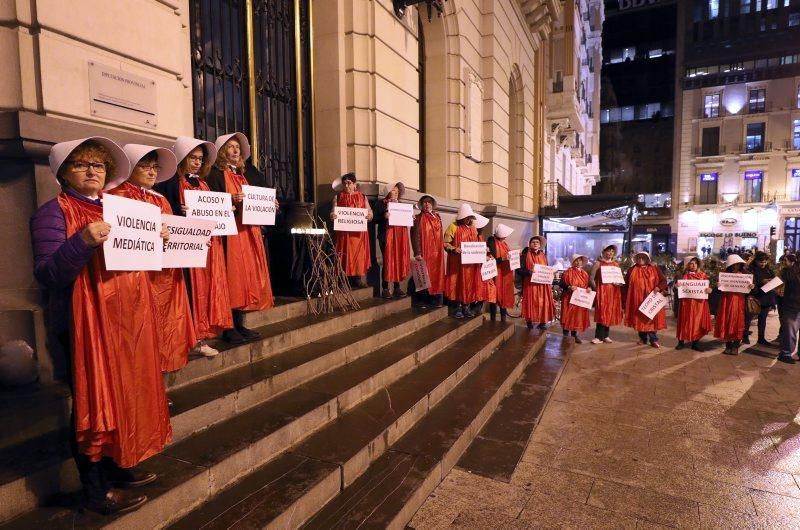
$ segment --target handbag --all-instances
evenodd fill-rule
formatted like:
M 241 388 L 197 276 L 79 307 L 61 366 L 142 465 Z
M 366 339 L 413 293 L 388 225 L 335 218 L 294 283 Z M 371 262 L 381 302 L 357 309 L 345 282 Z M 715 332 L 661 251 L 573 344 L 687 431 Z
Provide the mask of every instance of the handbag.
M 746 299 L 746 311 L 748 315 L 758 315 L 761 311 L 761 306 L 760 302 L 757 297 L 752 295 L 748 295 Z

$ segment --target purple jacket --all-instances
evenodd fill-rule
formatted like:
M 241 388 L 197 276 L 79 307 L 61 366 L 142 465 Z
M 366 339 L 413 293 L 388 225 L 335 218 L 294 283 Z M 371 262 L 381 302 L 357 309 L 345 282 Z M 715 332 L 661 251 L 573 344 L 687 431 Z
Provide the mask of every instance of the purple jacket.
M 66 235 L 66 221 L 57 199 L 54 198 L 43 205 L 32 216 L 30 225 L 34 255 L 34 275 L 46 291 L 46 304 L 48 325 L 50 333 L 61 334 L 70 328 L 70 304 L 73 283 L 94 253 L 95 249 L 86 245 L 78 232 L 68 239 Z M 66 193 L 81 200 L 100 204 L 99 200 L 93 201 L 67 188 Z

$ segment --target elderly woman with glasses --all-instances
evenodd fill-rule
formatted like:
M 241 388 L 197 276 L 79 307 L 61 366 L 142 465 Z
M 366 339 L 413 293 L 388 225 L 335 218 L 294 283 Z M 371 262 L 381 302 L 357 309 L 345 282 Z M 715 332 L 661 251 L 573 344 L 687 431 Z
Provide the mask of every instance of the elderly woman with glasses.
M 99 136 L 57 144 L 50 151 L 50 166 L 61 187 L 59 195 L 38 209 L 31 219 L 31 232 L 34 251 L 34 275 L 48 292 L 48 322 L 51 348 L 60 344 L 71 354 L 70 373 L 73 402 L 72 449 L 89 508 L 107 514 L 137 509 L 147 498 L 122 489 L 151 483 L 157 476 L 132 469 L 140 462 L 160 452 L 172 435 L 157 346 L 156 322 L 148 276 L 142 272 L 112 272 L 105 269 L 102 245 L 109 237 L 110 225 L 103 221 L 102 190 L 107 183 L 129 173 L 129 162 L 121 148 L 112 141 Z

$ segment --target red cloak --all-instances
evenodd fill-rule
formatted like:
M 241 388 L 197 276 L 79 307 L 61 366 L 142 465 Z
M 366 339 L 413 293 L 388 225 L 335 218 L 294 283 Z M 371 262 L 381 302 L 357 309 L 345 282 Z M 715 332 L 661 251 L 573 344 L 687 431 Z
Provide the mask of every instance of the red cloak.
M 238 234 L 226 236 L 225 250 L 231 308 L 241 310 L 262 310 L 271 308 L 274 304 L 264 242 L 260 226 L 242 224 L 241 207 L 235 213 Z M 225 168 L 224 173 L 226 192 L 233 194 L 242 193 L 242 185 L 249 185 L 245 177 Z
M 166 396 L 157 352 L 156 321 L 153 312 L 153 302 L 147 274 L 143 272 L 109 272 L 105 270 L 102 248 L 98 248 L 74 283 L 71 302 L 72 320 L 72 370 L 75 430 L 78 450 L 95 462 L 110 456 L 119 467 L 128 468 L 160 452 L 172 435 Z M 102 221 L 102 208 L 61 193 L 57 198 L 65 218 L 67 237 L 71 237 L 92 222 Z
M 403 226 L 389 226 L 387 220 L 386 236 L 383 259 L 383 280 L 387 282 L 400 282 L 405 280 L 410 274 L 410 244 L 409 227 Z
M 335 231 L 335 246 L 343 266 L 346 276 L 365 276 L 371 265 L 370 246 L 368 232 L 357 232 Z M 367 202 L 365 196 L 359 192 L 350 193 L 340 192 L 337 196 L 336 206 L 352 208 L 367 208 Z
M 181 269 L 165 269 L 161 271 L 148 271 L 155 307 L 155 314 L 159 325 L 156 330 L 161 361 L 161 369 L 165 372 L 172 372 L 184 367 L 188 362 L 188 354 L 198 341 L 192 319 L 186 286 Z M 165 196 L 151 190 L 146 190 L 129 182 L 125 183 L 107 193 L 159 206 L 163 214 L 173 214 L 171 207 Z
M 190 268 L 191 298 L 196 334 L 199 339 L 207 339 L 217 337 L 226 329 L 230 329 L 234 327 L 232 318 L 230 296 L 227 279 L 227 270 L 223 245 L 220 236 L 212 236 L 205 268 Z M 185 204 L 183 192 L 187 190 L 210 191 L 208 184 L 203 179 L 198 179 L 198 186 L 193 186 L 186 177 L 180 176 L 178 181 L 181 204 Z
M 514 306 L 514 296 L 515 292 L 514 279 L 514 272 L 510 268 L 510 264 L 507 259 L 509 250 L 508 244 L 503 240 L 495 239 L 496 258 L 500 258 L 504 259 L 498 264 L 498 275 L 494 280 L 496 287 L 496 303 L 501 307 L 506 308 L 510 308 Z
M 555 307 L 552 290 L 552 285 L 539 284 L 530 282 L 530 278 L 526 277 L 523 282 L 522 314 L 524 319 L 529 322 L 547 323 L 555 319 Z M 527 270 L 532 271 L 535 264 L 547 265 L 547 259 L 543 251 L 536 252 L 529 250 L 525 256 Z
M 478 301 L 478 282 L 481 282 L 480 270 L 481 264 L 462 264 L 460 254 L 452 252 L 447 255 L 447 265 L 445 295 L 451 301 L 467 304 Z M 458 225 L 454 234 L 452 244 L 456 248 L 460 248 L 461 243 L 478 241 L 477 232 L 470 226 Z
M 493 282 L 494 280 L 484 281 L 481 274 L 481 267 L 479 267 L 476 275 L 475 276 L 475 285 L 476 301 L 489 301 L 489 282 Z M 475 230 L 475 241 L 483 242 L 484 238 Z M 496 292 L 495 286 L 492 284 L 491 291 Z
M 685 298 L 679 300 L 679 316 L 677 325 L 676 336 L 679 340 L 686 341 L 697 341 L 707 334 L 712 328 L 708 299 L 693 299 Z M 699 271 L 695 272 L 686 272 L 681 279 L 692 280 L 704 280 L 708 279 L 705 273 Z
M 658 267 L 651 264 L 642 266 L 636 265 L 630 268 L 627 272 L 626 284 L 627 290 L 625 309 L 625 324 L 639 332 L 649 332 L 661 330 L 666 328 L 666 312 L 663 307 L 655 316 L 651 321 L 638 310 L 641 304 L 650 294 L 654 289 L 658 288 L 663 292 L 667 289 L 666 280 Z
M 443 229 L 441 219 L 437 214 L 424 212 L 418 215 L 422 256 L 426 264 L 430 281 L 430 287 L 427 292 L 432 295 L 443 294 L 445 287 L 444 249 L 443 242 Z
M 619 325 L 622 321 L 622 304 L 621 287 L 613 284 L 607 284 L 602 282 L 602 267 L 620 267 L 616 262 L 609 262 L 598 260 L 599 266 L 595 276 L 595 284 L 597 288 L 597 292 L 595 302 L 595 322 L 608 327 Z
M 583 332 L 589 325 L 590 318 L 588 309 L 569 303 L 573 292 L 567 288 L 562 294 L 561 303 L 561 323 L 564 330 Z M 583 269 L 571 267 L 563 273 L 562 282 L 568 286 L 573 286 L 584 289 L 589 287 L 589 275 Z
M 723 292 L 721 295 L 716 315 L 714 331 L 714 337 L 718 338 L 725 341 L 741 341 L 743 338 L 745 327 L 746 294 L 742 293 Z

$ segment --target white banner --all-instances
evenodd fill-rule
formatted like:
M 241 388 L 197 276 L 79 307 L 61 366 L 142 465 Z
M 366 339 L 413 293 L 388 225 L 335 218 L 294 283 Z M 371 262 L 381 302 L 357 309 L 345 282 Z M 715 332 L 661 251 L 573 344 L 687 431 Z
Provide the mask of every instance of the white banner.
M 411 264 L 411 270 L 415 288 L 416 291 L 422 291 L 430 288 L 431 284 L 427 266 L 424 260 L 420 260 L 412 259 Z
M 486 242 L 461 242 L 461 264 L 482 264 L 486 261 L 487 251 Z
M 498 272 L 497 267 L 496 260 L 493 258 L 484 262 L 481 268 L 481 272 L 482 280 L 485 281 L 496 277 Z
M 601 275 L 601 279 L 602 283 L 607 284 L 623 284 L 625 283 L 623 274 L 620 267 L 616 266 L 602 266 L 601 264 L 600 269 Z
M 164 245 L 163 268 L 205 268 L 207 263 L 208 243 L 211 239 L 211 235 L 216 225 L 215 221 L 210 220 L 163 214 L 162 219 L 167 225 L 169 233 L 169 239 Z
M 678 293 L 678 299 L 708 299 L 708 294 L 706 290 L 709 286 L 709 280 L 694 280 L 682 279 L 677 281 Z
M 654 291 L 641 303 L 638 309 L 644 315 L 651 320 L 667 305 L 667 299 L 661 294 Z
M 520 259 L 521 253 L 521 249 L 517 249 L 513 250 L 509 250 L 508 255 L 510 270 L 514 270 L 519 269 L 521 264 Z
M 216 222 L 216 226 L 212 235 L 234 235 L 238 232 L 234 216 L 232 200 L 230 193 L 208 191 L 186 190 L 184 196 L 187 210 L 186 215 L 188 217 L 212 220 Z
M 588 291 L 584 288 L 579 288 L 571 293 L 570 298 L 570 304 L 575 305 L 582 308 L 591 309 L 593 305 L 596 296 L 596 292 L 590 290 Z
M 156 271 L 162 269 L 163 241 L 160 234 L 162 225 L 161 212 L 160 208 L 152 204 L 107 194 L 103 195 L 103 220 L 111 226 L 109 238 L 102 244 L 106 270 L 111 271 Z
M 750 286 L 753 282 L 753 274 L 728 273 L 721 272 L 719 274 L 718 289 L 723 292 L 744 293 L 750 293 Z
M 766 293 L 771 291 L 777 287 L 783 284 L 783 282 L 780 278 L 776 276 L 761 287 L 761 290 Z
M 242 190 L 245 196 L 242 205 L 243 210 L 242 215 L 242 224 L 247 225 L 275 225 L 275 221 L 276 209 L 275 205 L 276 195 L 276 190 L 271 188 L 243 185 Z
M 551 285 L 554 279 L 557 267 L 539 264 L 535 264 L 531 276 L 531 283 L 534 283 Z
M 409 203 L 390 202 L 388 205 L 388 211 L 389 215 L 388 224 L 391 226 L 413 226 L 413 205 Z
M 368 209 L 364 208 L 357 208 L 341 207 L 337 206 L 335 209 L 336 218 L 334 221 L 334 231 L 363 232 L 367 232 L 367 223 Z

